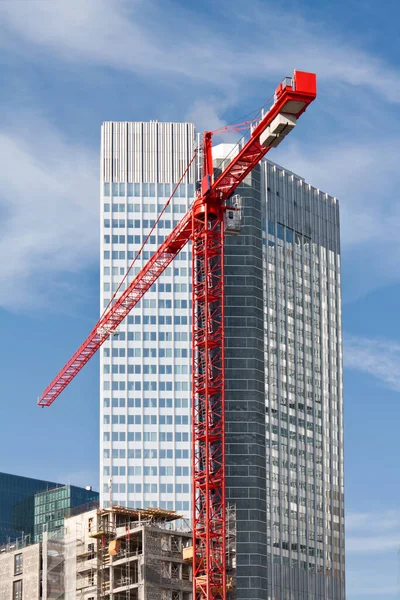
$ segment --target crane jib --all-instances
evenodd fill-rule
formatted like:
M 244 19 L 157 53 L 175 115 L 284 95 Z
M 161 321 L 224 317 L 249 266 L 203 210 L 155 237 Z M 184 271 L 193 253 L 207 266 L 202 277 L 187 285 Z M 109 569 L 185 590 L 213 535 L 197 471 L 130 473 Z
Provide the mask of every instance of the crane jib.
M 188 241 L 192 234 L 191 225 L 191 208 L 174 229 L 108 312 L 96 325 L 88 337 L 49 385 L 45 389 L 38 402 L 38 406 L 50 406 L 99 348 L 117 326 L 157 279 L 172 260 Z M 214 196 L 221 204 L 230 197 L 247 175 L 269 150 L 271 146 L 265 146 L 260 141 L 260 137 L 279 113 L 290 114 L 298 118 L 316 97 L 316 75 L 295 70 L 293 78 L 288 78 L 276 88 L 275 101 L 272 107 L 253 131 L 248 142 L 231 162 L 215 182 L 208 182 L 207 193 Z M 99 337 L 98 330 L 108 324 L 111 329 Z M 211 133 L 209 133 L 210 148 L 211 150 Z

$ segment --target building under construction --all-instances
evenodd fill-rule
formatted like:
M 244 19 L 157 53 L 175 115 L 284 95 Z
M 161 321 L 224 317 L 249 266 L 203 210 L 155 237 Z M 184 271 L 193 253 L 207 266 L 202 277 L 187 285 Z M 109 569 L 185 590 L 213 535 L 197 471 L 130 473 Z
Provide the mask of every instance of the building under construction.
M 66 600 L 94 598 L 120 600 L 187 600 L 191 598 L 192 581 L 191 564 L 183 560 L 183 549 L 191 544 L 191 529 L 183 523 L 181 527 L 176 526 L 179 517 L 176 513 L 157 509 L 137 510 L 120 507 L 108 509 L 95 510 L 66 520 L 65 545 L 66 560 L 65 564 Z
M 105 509 L 96 509 L 73 515 L 75 509 L 70 510 L 63 530 L 53 533 L 44 533 L 42 542 L 27 545 L 27 540 L 5 546 L 0 551 L 0 600 L 24 600 L 101 600 L 192 600 L 192 535 L 188 523 L 174 512 L 157 509 L 134 510 L 123 507 L 113 507 Z M 236 550 L 235 513 L 233 509 L 228 509 L 227 548 L 227 565 L 229 576 L 230 600 L 235 600 L 234 575 Z

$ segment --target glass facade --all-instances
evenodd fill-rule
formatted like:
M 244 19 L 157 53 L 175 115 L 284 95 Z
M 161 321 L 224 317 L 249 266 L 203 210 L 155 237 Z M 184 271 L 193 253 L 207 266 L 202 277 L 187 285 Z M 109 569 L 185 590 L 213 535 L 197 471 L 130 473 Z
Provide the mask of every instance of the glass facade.
M 33 495 L 40 491 L 56 487 L 58 484 L 53 482 L 45 481 L 4 473 L 0 473 L 0 544 L 6 543 L 10 540 L 15 540 L 23 531 L 25 535 L 33 535 L 33 508 L 34 504 Z
M 190 487 L 191 466 L 190 457 L 190 320 L 191 290 L 190 282 L 191 254 L 188 245 L 173 262 L 120 326 L 116 336 L 111 336 L 101 349 L 101 472 L 100 476 L 102 504 L 107 507 L 110 503 L 135 507 L 159 507 L 178 511 L 189 515 L 191 502 Z M 103 123 L 102 136 L 101 244 L 101 313 L 105 308 L 148 234 L 192 156 L 194 147 L 194 125 L 182 123 L 112 123 Z M 192 169 L 184 179 L 120 291 L 130 282 L 185 213 L 194 197 L 194 173 Z
M 238 190 L 242 198 L 244 226 L 240 236 L 227 236 L 225 256 L 227 500 L 236 505 L 237 523 L 237 598 L 241 600 L 345 600 L 342 359 L 339 209 L 337 200 L 307 184 L 303 179 L 268 161 L 264 161 L 246 179 Z M 216 168 L 224 167 L 223 157 L 233 150 L 232 146 L 222 145 L 213 149 Z
M 86 505 L 90 503 L 91 507 L 98 501 L 99 495 L 97 492 L 73 486 L 64 486 L 38 493 L 34 497 L 34 542 L 41 542 L 43 531 L 52 532 L 61 529 L 64 525 L 64 517 L 67 510 L 73 508 L 83 506 L 86 511 Z
M 265 402 L 262 243 L 262 204 L 260 170 L 257 166 L 237 191 L 242 197 L 244 226 L 239 236 L 225 236 L 225 358 L 226 450 L 226 495 L 228 503 L 236 506 L 236 528 L 237 532 L 236 565 L 237 600 L 263 600 L 267 599 L 266 538 L 266 515 L 267 505 L 266 470 Z M 224 148 L 223 155 L 228 154 Z
M 263 218 L 263 251 L 266 407 L 268 591 L 268 597 L 302 600 L 341 600 L 345 598 L 344 579 L 344 510 L 343 443 L 342 354 L 339 216 L 337 200 L 308 185 L 304 180 L 269 162 L 264 162 L 263 170 L 267 201 Z

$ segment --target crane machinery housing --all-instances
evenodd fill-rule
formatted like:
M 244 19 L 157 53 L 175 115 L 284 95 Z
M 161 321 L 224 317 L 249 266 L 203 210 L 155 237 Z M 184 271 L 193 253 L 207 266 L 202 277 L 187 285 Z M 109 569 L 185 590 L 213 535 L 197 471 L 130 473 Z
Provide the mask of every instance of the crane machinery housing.
M 276 89 L 272 106 L 256 120 L 233 126 L 234 131 L 251 127 L 249 139 L 232 159 L 220 175 L 214 178 L 212 151 L 212 132 L 205 132 L 203 139 L 203 170 L 200 189 L 192 206 L 132 281 L 120 295 L 115 294 L 106 310 L 87 338 L 44 391 L 38 402 L 39 406 L 50 406 L 124 319 L 187 243 L 192 241 L 192 484 L 193 570 L 193 600 L 226 600 L 229 584 L 226 573 L 225 435 L 224 274 L 224 235 L 240 232 L 237 216 L 241 206 L 234 195 L 234 191 L 271 148 L 276 148 L 296 124 L 297 120 L 316 97 L 316 74 L 295 71 L 292 78 L 286 77 Z

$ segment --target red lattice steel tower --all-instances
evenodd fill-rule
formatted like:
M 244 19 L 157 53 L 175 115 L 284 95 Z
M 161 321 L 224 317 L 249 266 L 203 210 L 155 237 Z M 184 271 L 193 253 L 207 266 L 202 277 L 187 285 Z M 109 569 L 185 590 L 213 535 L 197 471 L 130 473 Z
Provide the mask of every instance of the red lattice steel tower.
M 225 479 L 224 372 L 224 221 L 223 217 L 224 209 L 212 189 L 213 168 L 211 150 L 211 135 L 206 134 L 204 140 L 204 154 L 203 195 L 193 206 L 192 247 L 192 368 L 192 481 L 194 548 L 193 578 L 195 583 L 194 598 L 196 593 L 201 598 L 226 598 L 226 570 L 225 566 L 226 546 Z
M 285 78 L 276 90 L 272 107 L 258 119 L 251 122 L 252 129 L 249 139 L 214 182 L 212 152 L 212 132 L 205 132 L 203 146 L 203 175 L 200 192 L 193 205 L 126 289 L 105 312 L 88 337 L 45 390 L 37 404 L 49 407 L 58 396 L 118 326 L 191 238 L 192 242 L 192 446 L 193 456 L 192 484 L 193 496 L 193 598 L 197 600 L 225 600 L 227 592 L 226 567 L 225 455 L 224 375 L 224 257 L 225 213 L 229 206 L 229 199 L 237 187 L 272 147 L 276 147 L 293 128 L 298 118 L 316 97 L 316 75 L 295 70 L 293 78 Z M 243 124 L 233 126 L 234 131 L 243 129 Z

